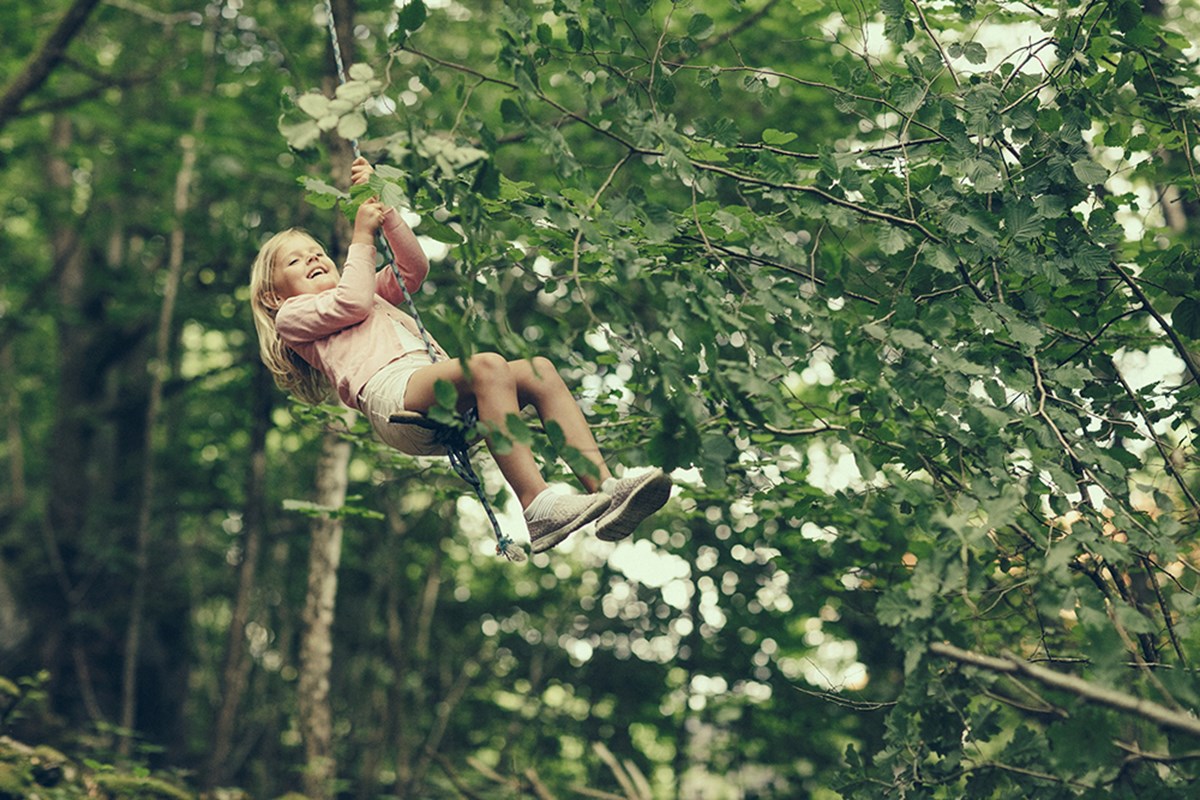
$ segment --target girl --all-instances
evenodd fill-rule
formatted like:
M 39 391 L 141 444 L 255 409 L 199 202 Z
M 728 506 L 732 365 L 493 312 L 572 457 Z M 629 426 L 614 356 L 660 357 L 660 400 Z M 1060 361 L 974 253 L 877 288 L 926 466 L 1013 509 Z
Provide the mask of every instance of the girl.
M 401 411 L 424 413 L 435 403 L 434 385 L 442 379 L 457 389 L 461 410 L 474 406 L 485 430 L 502 431 L 508 415 L 531 403 L 543 422 L 557 422 L 567 441 L 597 467 L 598 476 L 576 474 L 588 494 L 568 496 L 554 493 L 544 479 L 529 448 L 515 441 L 507 453 L 498 453 L 487 438 L 488 448 L 524 510 L 533 552 L 550 549 L 593 521 L 599 538 L 612 542 L 629 536 L 643 519 L 660 508 L 670 496 L 671 480 L 661 469 L 617 481 L 606 465 L 584 417 L 553 364 L 543 357 L 512 361 L 493 353 L 477 353 L 465 361 L 450 358 L 435 342 L 430 345 L 438 357 L 432 358 L 412 317 L 395 307 L 404 297 L 390 267 L 375 273 L 375 238 L 381 231 L 388 241 L 409 293 L 417 292 L 430 266 L 411 230 L 396 211 L 371 198 L 359 207 L 342 275 L 320 245 L 304 231 L 292 228 L 275 235 L 262 247 L 251 269 L 251 302 L 263 360 L 280 386 L 307 403 L 323 402 L 331 385 L 343 403 L 366 414 L 376 435 L 401 452 L 418 455 L 436 452 L 418 426 L 389 424 L 390 416 Z M 352 163 L 351 177 L 354 184 L 366 183 L 374 169 L 361 156 Z

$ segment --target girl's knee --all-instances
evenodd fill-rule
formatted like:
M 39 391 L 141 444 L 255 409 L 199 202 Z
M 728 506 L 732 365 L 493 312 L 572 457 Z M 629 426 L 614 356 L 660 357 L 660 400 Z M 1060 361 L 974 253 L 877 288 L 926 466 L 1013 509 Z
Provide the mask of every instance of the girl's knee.
M 529 361 L 533 375 L 537 378 L 543 380 L 555 379 L 560 377 L 554 364 L 546 356 L 533 356 Z
M 536 356 L 527 360 L 514 362 L 513 366 L 516 377 L 518 393 L 523 403 L 537 403 L 545 399 L 561 396 L 568 391 L 564 381 L 554 365 L 549 359 L 542 356 Z
M 509 364 L 503 357 L 495 353 L 486 352 L 476 354 L 470 357 L 466 365 L 470 375 L 472 384 L 477 386 L 484 385 L 492 385 L 509 382 L 514 380 Z

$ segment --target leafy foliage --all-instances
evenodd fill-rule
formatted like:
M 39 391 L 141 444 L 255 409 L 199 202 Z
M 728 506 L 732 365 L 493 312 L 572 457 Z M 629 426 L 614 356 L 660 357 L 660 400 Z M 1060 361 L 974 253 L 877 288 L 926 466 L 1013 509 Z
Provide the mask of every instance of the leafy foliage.
M 553 788 L 645 782 L 654 796 L 981 797 L 1089 795 L 1181 797 L 1194 790 L 1193 737 L 1178 727 L 1196 705 L 1195 443 L 1200 295 L 1197 266 L 1192 3 L 1153 13 L 1130 1 L 1056 5 L 739 3 L 576 0 L 438 7 L 413 0 L 399 11 L 363 4 L 348 82 L 325 91 L 323 20 L 284 5 L 229 11 L 237 30 L 221 28 L 201 202 L 189 228 L 194 262 L 178 344 L 174 431 L 160 453 L 179 502 L 156 504 L 162 559 L 187 581 L 162 580 L 164 597 L 188 622 L 190 644 L 161 642 L 191 662 L 191 689 L 176 692 L 179 735 L 172 756 L 200 759 L 224 681 L 218 672 L 247 508 L 253 381 L 242 271 L 263 233 L 297 222 L 319 227 L 372 193 L 411 211 L 436 265 L 418 301 L 429 327 L 451 351 L 550 356 L 573 383 L 613 463 L 677 467 L 680 492 L 666 514 L 617 548 L 586 541 L 517 569 L 479 555 L 487 522 L 443 469 L 383 451 L 358 427 L 341 579 L 335 684 L 341 772 L 364 795 L 426 796 L 464 781 L 475 791 L 519 792 L 528 769 Z M 13 389 L 29 445 L 94 436 L 34 400 L 46 391 L 104 400 L 114 416 L 142 387 L 156 266 L 169 180 L 115 168 L 157 154 L 172 133 L 103 100 L 63 155 L 87 181 L 70 198 L 46 192 L 32 158 L 5 168 L 6 248 L 35 266 L 4 285 L 3 303 L 24 312 Z M 301 581 L 299 536 L 321 419 L 276 401 L 266 412 L 268 558 L 258 569 L 241 779 L 280 792 L 299 757 L 292 686 Z M 44 246 L 64 218 L 98 258 L 111 236 L 143 249 L 88 274 L 89 304 L 62 309 L 37 288 L 56 274 Z M 43 488 L 13 514 L 3 541 L 26 607 L 67 608 L 69 598 L 27 543 L 53 497 Z M 115 582 L 132 570 L 109 522 L 123 520 L 121 481 L 94 487 L 67 576 L 90 563 Z M 71 345 L 72 319 L 99 306 L 79 331 L 133 343 L 97 370 L 108 395 L 72 392 L 72 364 L 24 354 Z M 110 665 L 123 605 L 109 597 L 59 631 L 94 642 L 83 656 Z M 379 167 L 369 186 L 349 190 L 322 165 L 329 135 L 355 138 Z M 81 471 L 52 480 L 59 458 L 30 457 L 30 484 L 61 487 L 104 472 L 104 453 L 80 455 Z M 82 47 L 92 56 L 145 32 L 111 8 Z M 535 444 L 554 475 L 568 472 L 552 431 L 514 420 L 508 435 Z M 39 116 L 4 131 L 6 150 L 21 154 L 46 133 Z M 48 690 L 77 719 L 83 702 L 60 682 Z M 1037 664 L 1073 680 L 1054 684 L 1012 665 Z M 133 424 L 116 418 L 97 427 L 113 443 Z M 614 769 L 593 741 L 623 759 Z

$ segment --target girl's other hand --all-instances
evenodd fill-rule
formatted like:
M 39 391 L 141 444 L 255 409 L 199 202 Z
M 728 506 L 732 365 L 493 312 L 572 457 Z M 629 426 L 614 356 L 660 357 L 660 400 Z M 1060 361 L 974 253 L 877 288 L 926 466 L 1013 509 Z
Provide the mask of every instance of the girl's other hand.
M 351 183 L 354 185 L 359 185 L 367 182 L 374 171 L 372 166 L 365 157 L 359 156 L 351 163 Z
M 375 239 L 382 226 L 384 218 L 388 210 L 376 197 L 363 202 L 356 213 L 352 243 L 367 243 L 374 244 Z

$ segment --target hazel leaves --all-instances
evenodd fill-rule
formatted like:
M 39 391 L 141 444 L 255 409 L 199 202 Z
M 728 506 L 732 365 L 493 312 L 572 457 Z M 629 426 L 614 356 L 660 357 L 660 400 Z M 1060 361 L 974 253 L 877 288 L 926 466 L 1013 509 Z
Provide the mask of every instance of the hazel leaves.
M 296 107 L 305 117 L 293 123 L 282 119 L 278 127 L 292 149 L 302 150 L 312 146 L 319 138 L 322 133 L 333 131 L 344 139 L 351 140 L 358 139 L 367 132 L 366 104 L 374 98 L 383 87 L 383 82 L 377 79 L 373 69 L 365 64 L 354 64 L 349 68 L 347 81 L 340 85 L 332 98 L 316 91 L 309 91 L 299 96 L 295 102 Z

